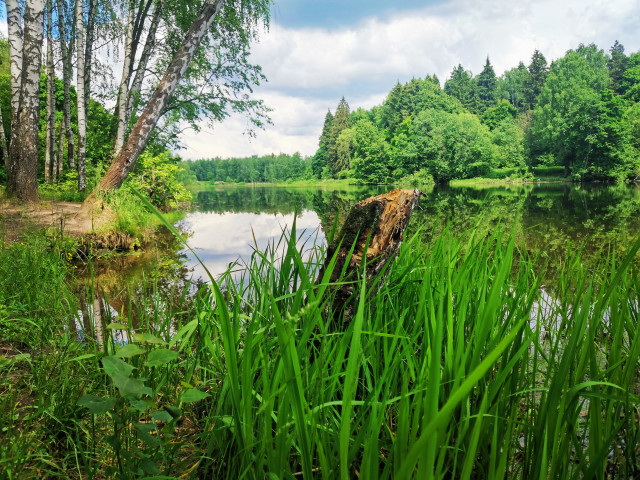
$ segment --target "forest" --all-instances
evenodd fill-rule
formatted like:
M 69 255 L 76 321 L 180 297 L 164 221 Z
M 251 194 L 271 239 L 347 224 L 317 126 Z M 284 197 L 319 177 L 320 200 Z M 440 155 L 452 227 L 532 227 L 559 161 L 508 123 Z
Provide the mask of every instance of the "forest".
M 186 4 L 172 0 L 105 3 L 100 1 L 30 0 L 23 4 L 10 0 L 6 4 L 8 38 L 0 40 L 0 106 L 2 110 L 0 137 L 4 168 L 0 169 L 0 181 L 6 180 L 6 193 L 26 204 L 39 199 L 39 188 L 79 192 L 87 212 L 94 207 L 102 193 L 119 188 L 131 172 L 144 177 L 144 167 L 136 162 L 142 153 L 158 159 L 146 163 L 165 172 L 175 172 L 177 159 L 171 152 L 179 146 L 179 133 L 186 128 L 198 129 L 198 121 L 206 118 L 211 124 L 224 119 L 233 111 L 243 111 L 252 126 L 259 127 L 267 118 L 267 110 L 261 101 L 249 99 L 246 93 L 264 80 L 260 67 L 247 61 L 250 42 L 256 39 L 259 30 L 268 24 L 270 2 L 261 0 L 230 2 L 211 0 Z M 151 187 L 147 192 L 151 198 L 155 189 Z
M 303 163 L 299 157 L 284 155 L 186 163 L 200 181 L 266 182 L 307 179 L 350 178 L 362 183 L 371 184 L 393 183 L 408 178 L 424 183 L 479 177 L 531 180 L 541 171 L 557 172 L 561 177 L 574 181 L 635 181 L 640 173 L 640 51 L 627 55 L 622 44 L 616 42 L 607 53 L 593 44 L 579 46 L 549 64 L 541 51 L 534 51 L 527 65 L 523 62 L 498 77 L 488 57 L 482 71 L 475 76 L 460 64 L 454 68 L 442 89 L 438 77 L 415 78 L 405 84 L 397 83 L 380 106 L 352 111 L 343 97 L 333 112 L 326 112 L 317 152 Z

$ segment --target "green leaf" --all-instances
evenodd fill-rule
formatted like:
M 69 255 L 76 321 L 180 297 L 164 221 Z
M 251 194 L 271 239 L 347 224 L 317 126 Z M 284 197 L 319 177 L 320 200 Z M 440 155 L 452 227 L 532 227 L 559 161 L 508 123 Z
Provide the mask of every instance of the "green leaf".
M 145 350 L 137 345 L 131 343 L 124 346 L 117 351 L 115 356 L 122 358 L 129 358 L 145 353 Z
M 126 377 L 130 376 L 134 369 L 134 367 L 130 365 L 121 359 L 115 356 L 106 356 L 102 358 L 102 363 L 105 371 L 112 379 L 114 375 L 117 375 Z
M 148 389 L 141 380 L 134 378 L 124 376 L 119 374 L 116 374 L 111 377 L 114 385 L 117 387 L 121 395 L 125 396 L 129 394 L 140 395 L 147 393 L 148 395 Z
M 128 327 L 125 325 L 121 323 L 115 322 L 113 322 L 106 326 L 107 331 L 108 330 L 128 330 Z
M 112 408 L 116 401 L 116 399 L 107 397 L 107 398 L 100 397 L 93 395 L 85 394 L 76 402 L 80 406 L 88 408 L 93 414 L 101 414 L 105 413 Z
M 140 343 L 153 344 L 162 345 L 166 345 L 166 342 L 159 338 L 149 333 L 142 334 L 133 334 L 133 341 Z
M 173 416 L 169 413 L 163 410 L 162 411 L 158 411 L 151 413 L 151 417 L 156 421 L 160 421 L 167 422 L 173 420 Z
M 145 412 L 149 407 L 149 406 L 146 401 L 140 400 L 136 400 L 134 399 L 129 401 L 132 407 L 140 412 Z
M 188 389 L 182 394 L 181 401 L 184 403 L 192 403 L 201 400 L 210 396 L 210 394 L 200 391 L 196 389 Z
M 155 475 L 159 474 L 161 472 L 160 471 L 157 466 L 153 461 L 148 458 L 144 458 L 140 463 L 140 465 L 143 470 L 146 474 Z
M 167 349 L 157 349 L 150 352 L 144 366 L 153 367 L 163 365 L 168 363 L 174 360 L 178 357 L 178 353 Z
M 182 414 L 182 410 L 178 408 L 173 406 L 164 406 L 164 408 L 175 420 L 175 418 L 179 418 Z

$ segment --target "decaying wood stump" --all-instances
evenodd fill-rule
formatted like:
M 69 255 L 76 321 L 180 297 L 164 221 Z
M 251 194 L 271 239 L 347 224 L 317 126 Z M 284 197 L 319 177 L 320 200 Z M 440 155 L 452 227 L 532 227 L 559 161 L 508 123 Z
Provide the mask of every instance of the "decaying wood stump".
M 397 189 L 384 194 L 368 198 L 354 205 L 349 212 L 341 231 L 328 248 L 325 264 L 320 272 L 317 283 L 321 282 L 325 272 L 337 250 L 337 261 L 328 282 L 338 284 L 329 288 L 336 294 L 332 305 L 334 329 L 347 328 L 357 304 L 354 294 L 358 289 L 359 275 L 366 249 L 366 277 L 368 288 L 373 279 L 385 270 L 385 266 L 393 259 L 399 248 L 412 213 L 421 194 L 417 189 Z M 353 253 L 349 255 L 353 246 Z

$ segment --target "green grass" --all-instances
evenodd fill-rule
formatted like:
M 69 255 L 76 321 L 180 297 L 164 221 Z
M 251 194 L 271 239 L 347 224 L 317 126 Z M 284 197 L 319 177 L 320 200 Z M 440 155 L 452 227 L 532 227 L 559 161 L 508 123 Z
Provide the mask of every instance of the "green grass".
M 91 307 L 102 294 L 92 282 L 80 293 L 70 293 L 61 273 L 67 266 L 53 248 L 15 244 L 0 253 L 20 260 L 0 291 L 0 304 L 23 305 L 23 315 L 0 309 L 1 324 L 29 331 L 29 356 L 2 355 L 0 468 L 5 478 L 72 477 L 146 478 L 156 476 L 201 478 L 627 478 L 639 475 L 636 448 L 640 438 L 636 412 L 640 347 L 638 320 L 640 283 L 635 262 L 640 240 L 620 251 L 602 251 L 599 264 L 584 267 L 579 251 L 571 252 L 552 284 L 539 285 L 546 266 L 515 241 L 516 232 L 455 236 L 445 228 L 439 235 L 423 230 L 405 241 L 384 282 L 357 282 L 353 320 L 342 330 L 332 323 L 331 266 L 316 286 L 317 265 L 325 259 L 321 249 L 303 253 L 295 247 L 295 229 L 264 251 L 255 251 L 239 278 L 229 272 L 191 298 L 183 290 L 162 298 L 153 276 L 132 292 L 134 300 L 117 318 Z M 68 325 L 83 310 L 85 331 L 101 331 L 101 344 L 87 336 L 81 343 Z M 40 284 L 15 288 L 23 274 L 40 271 L 47 272 Z M 126 346 L 118 342 L 118 332 L 131 339 Z M 47 296 L 62 300 L 46 304 Z

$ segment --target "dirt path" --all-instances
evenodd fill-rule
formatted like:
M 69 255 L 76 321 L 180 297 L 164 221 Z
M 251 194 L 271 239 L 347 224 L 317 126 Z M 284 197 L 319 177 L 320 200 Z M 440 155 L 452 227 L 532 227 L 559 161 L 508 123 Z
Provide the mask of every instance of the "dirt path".
M 80 210 L 81 203 L 68 202 L 42 201 L 36 204 L 28 205 L 21 205 L 8 201 L 0 196 L 0 239 L 10 242 L 17 240 L 24 232 L 32 228 L 41 228 L 50 227 L 58 231 L 62 230 L 65 235 L 79 236 L 86 232 L 77 221 L 77 214 Z

